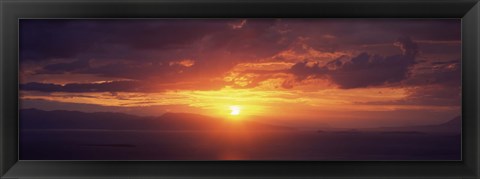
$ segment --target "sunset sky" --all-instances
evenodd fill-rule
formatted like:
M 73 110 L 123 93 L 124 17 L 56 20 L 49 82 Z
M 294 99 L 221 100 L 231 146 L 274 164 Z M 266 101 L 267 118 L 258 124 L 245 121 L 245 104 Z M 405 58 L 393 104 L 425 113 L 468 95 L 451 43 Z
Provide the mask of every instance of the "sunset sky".
M 144 116 L 158 116 L 168 112 L 194 113 L 231 119 L 234 112 L 236 120 L 263 120 L 267 122 L 303 127 L 311 127 L 325 125 L 344 127 L 364 127 L 418 125 L 445 122 L 461 114 L 461 19 L 160 19 L 88 20 L 61 20 L 21 19 L 20 24 L 20 73 L 21 107 L 54 110 L 58 109 L 91 112 L 120 112 Z

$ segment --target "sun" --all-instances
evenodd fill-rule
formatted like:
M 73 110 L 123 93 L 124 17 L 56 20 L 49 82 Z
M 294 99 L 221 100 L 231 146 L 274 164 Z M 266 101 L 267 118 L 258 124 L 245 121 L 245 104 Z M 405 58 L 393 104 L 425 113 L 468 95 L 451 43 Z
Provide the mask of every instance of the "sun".
M 230 108 L 230 115 L 235 116 L 239 115 L 241 111 L 241 108 L 238 106 L 232 106 L 228 107 Z

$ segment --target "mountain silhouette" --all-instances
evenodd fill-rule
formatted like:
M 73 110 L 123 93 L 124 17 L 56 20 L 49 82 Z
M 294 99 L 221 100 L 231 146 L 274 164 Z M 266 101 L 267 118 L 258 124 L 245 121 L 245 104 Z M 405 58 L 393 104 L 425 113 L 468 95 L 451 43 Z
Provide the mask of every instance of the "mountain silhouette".
M 225 130 L 229 131 L 234 130 L 257 130 L 261 131 L 282 130 L 293 130 L 293 128 L 245 120 L 246 121 L 234 121 L 206 116 L 197 114 L 185 113 L 166 113 L 161 116 L 155 117 L 143 117 L 120 113 L 104 112 L 97 112 L 91 113 L 75 111 L 58 110 L 52 111 L 46 111 L 35 109 L 22 109 L 20 112 L 20 129 L 94 129 L 117 130 L 163 130 L 167 131 L 174 130 Z
M 461 116 L 458 116 L 453 119 L 441 124 L 437 125 L 438 126 L 443 127 L 441 126 L 446 127 L 456 127 L 461 128 L 462 124 Z
M 461 115 L 456 117 L 446 122 L 438 124 L 428 125 L 411 126 L 393 127 L 384 127 L 375 129 L 373 130 L 386 131 L 390 131 L 403 132 L 408 131 L 415 132 L 436 133 L 461 133 L 462 125 Z

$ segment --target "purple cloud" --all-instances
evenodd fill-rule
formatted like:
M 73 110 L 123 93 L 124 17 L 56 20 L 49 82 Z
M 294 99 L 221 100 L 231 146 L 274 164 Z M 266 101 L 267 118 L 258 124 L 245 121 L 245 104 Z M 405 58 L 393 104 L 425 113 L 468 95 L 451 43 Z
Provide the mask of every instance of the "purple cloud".
M 344 57 L 331 61 L 322 67 L 318 63 L 310 66 L 305 62 L 300 62 L 291 67 L 292 68 L 288 71 L 297 77 L 297 80 L 303 80 L 309 77 L 318 78 L 327 78 L 340 87 L 345 89 L 384 85 L 388 83 L 394 83 L 399 82 L 409 77 L 410 69 L 416 63 L 415 58 L 418 52 L 418 47 L 409 37 L 403 37 L 398 39 L 395 43 L 401 49 L 403 53 L 384 57 L 377 55 L 372 55 L 364 52 L 350 59 L 346 59 Z

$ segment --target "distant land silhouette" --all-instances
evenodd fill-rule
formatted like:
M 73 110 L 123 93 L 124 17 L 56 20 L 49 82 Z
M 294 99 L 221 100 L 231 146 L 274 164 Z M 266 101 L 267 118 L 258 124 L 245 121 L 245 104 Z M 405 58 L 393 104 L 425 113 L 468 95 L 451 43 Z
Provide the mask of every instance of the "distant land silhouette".
M 294 128 L 251 121 L 234 121 L 206 116 L 197 114 L 185 113 L 166 113 L 158 117 L 143 117 L 120 113 L 104 112 L 98 112 L 90 113 L 75 111 L 58 110 L 50 111 L 46 111 L 35 109 L 22 109 L 20 113 L 20 125 L 21 129 L 94 129 L 117 130 L 260 130 L 264 131 L 279 130 L 294 130 Z
M 21 129 L 94 129 L 117 130 L 262 130 L 266 131 L 277 130 L 296 130 L 292 127 L 270 124 L 247 120 L 243 121 L 231 121 L 227 119 L 216 118 L 203 115 L 188 113 L 166 113 L 161 116 L 155 117 L 145 117 L 113 112 L 97 112 L 89 113 L 85 112 L 61 110 L 47 111 L 35 109 L 22 109 L 20 113 L 20 125 Z M 433 125 L 410 126 L 367 128 L 368 129 L 322 128 L 317 132 L 331 132 L 347 134 L 352 134 L 360 132 L 376 132 L 404 134 L 439 133 L 461 133 L 461 116 L 458 116 L 444 123 Z
M 88 113 L 84 112 L 59 110 L 51 111 L 44 111 L 36 109 L 25 109 L 20 111 L 19 159 L 24 160 L 457 160 L 461 159 L 461 152 L 460 117 L 442 124 L 426 126 L 389 127 L 366 129 L 329 128 L 321 131 L 313 130 L 302 130 L 294 128 L 258 122 L 251 120 L 233 120 L 210 117 L 196 114 L 180 113 L 169 113 L 156 117 L 143 117 L 119 113 L 103 112 Z
M 462 129 L 462 123 L 461 116 L 458 116 L 446 122 L 438 124 L 426 125 L 399 126 L 397 127 L 388 127 L 366 128 L 359 129 L 345 128 L 320 128 L 316 133 L 326 133 L 331 132 L 329 133 L 344 134 L 358 134 L 362 132 L 374 132 L 386 134 L 400 134 L 407 135 L 416 134 L 437 133 L 441 133 L 460 134 Z
M 409 132 L 415 133 L 416 132 L 433 133 L 431 132 L 440 133 L 461 133 L 462 127 L 462 123 L 461 116 L 458 116 L 446 122 L 434 125 L 426 125 L 412 126 L 392 127 L 383 127 L 375 129 L 372 130 L 377 131 L 390 131 L 402 133 Z

